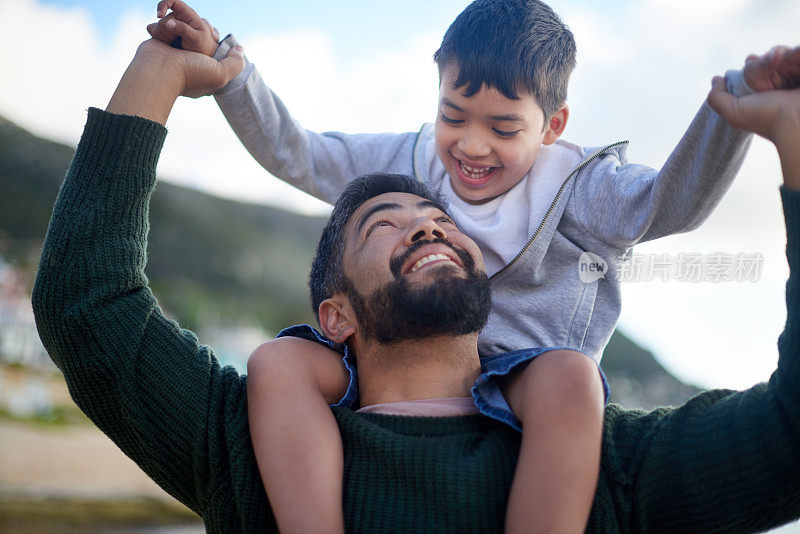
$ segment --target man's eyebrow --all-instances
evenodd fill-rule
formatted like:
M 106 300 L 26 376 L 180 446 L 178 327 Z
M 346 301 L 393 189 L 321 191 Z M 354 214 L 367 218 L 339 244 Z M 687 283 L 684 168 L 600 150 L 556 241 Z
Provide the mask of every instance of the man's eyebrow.
M 366 223 L 369 218 L 377 212 L 385 210 L 392 210 L 401 209 L 401 205 L 397 203 L 393 202 L 386 202 L 375 205 L 371 208 L 360 218 L 358 226 L 357 233 L 360 233 L 363 227 Z
M 434 208 L 447 214 L 447 211 L 441 204 L 431 200 L 427 200 L 420 201 L 417 205 L 418 208 L 424 208 L 429 207 Z
M 426 199 L 418 203 L 417 207 L 420 208 L 430 207 L 438 210 L 445 214 L 450 220 L 450 222 L 458 227 L 453 218 L 445 207 L 441 204 L 435 201 L 429 200 Z

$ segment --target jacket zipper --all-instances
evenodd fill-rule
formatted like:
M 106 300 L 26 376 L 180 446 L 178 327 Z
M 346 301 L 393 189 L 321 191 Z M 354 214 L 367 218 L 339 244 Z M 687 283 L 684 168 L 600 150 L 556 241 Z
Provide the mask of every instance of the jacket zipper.
M 608 145 L 599 150 L 593 155 L 582 163 L 571 172 L 563 182 L 539 225 L 533 235 L 519 253 L 506 265 L 489 278 L 490 281 L 505 272 L 521 258 L 526 253 L 537 238 L 555 207 L 562 193 L 570 179 L 587 165 L 605 153 L 608 149 L 617 147 L 629 143 L 629 141 L 625 140 Z

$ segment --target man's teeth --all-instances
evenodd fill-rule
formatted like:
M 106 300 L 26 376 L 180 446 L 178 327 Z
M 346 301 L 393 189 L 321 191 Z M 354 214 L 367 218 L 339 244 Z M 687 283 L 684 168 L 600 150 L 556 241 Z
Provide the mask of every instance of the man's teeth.
M 477 179 L 482 178 L 489 174 L 493 169 L 493 167 L 476 167 L 467 165 L 463 162 L 459 161 L 462 171 L 473 179 Z
M 450 260 L 450 258 L 443 254 L 431 254 L 424 257 L 417 261 L 412 267 L 410 271 L 412 273 L 416 271 L 426 264 L 432 261 L 441 260 Z

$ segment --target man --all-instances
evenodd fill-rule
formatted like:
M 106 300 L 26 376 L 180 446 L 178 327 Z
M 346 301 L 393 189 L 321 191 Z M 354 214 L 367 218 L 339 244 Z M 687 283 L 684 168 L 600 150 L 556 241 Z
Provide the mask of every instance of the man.
M 155 164 L 166 132 L 163 126 L 178 95 L 202 95 L 222 86 L 243 67 L 240 48 L 220 62 L 149 41 L 142 44 L 104 112 L 93 109 L 55 207 L 34 289 L 33 304 L 42 341 L 64 374 L 76 402 L 99 427 L 155 481 L 202 517 L 208 530 L 219 532 L 276 530 L 258 473 L 248 435 L 246 379 L 230 368 L 221 369 L 210 350 L 162 315 L 144 277 L 148 203 L 155 181 Z M 601 471 L 588 529 L 592 531 L 757 531 L 800 517 L 800 135 L 800 91 L 761 93 L 738 99 L 726 93 L 718 78 L 709 100 L 729 122 L 772 139 L 778 149 L 784 171 L 790 279 L 787 285 L 788 320 L 779 343 L 780 365 L 770 381 L 743 392 L 710 391 L 675 409 L 664 408 L 648 414 L 610 406 L 606 408 Z M 473 301 L 481 298 L 482 261 L 475 245 L 452 225 L 441 207 L 399 179 L 393 188 L 361 200 L 340 223 L 344 284 L 323 295 L 320 320 L 328 336 L 348 342 L 359 362 L 359 389 L 362 405 L 378 402 L 463 394 L 477 376 L 479 385 L 492 384 L 492 377 L 482 373 L 475 344 L 482 311 Z M 345 450 L 344 509 L 349 531 L 500 531 L 520 436 L 508 426 L 484 415 L 457 417 L 407 417 L 357 413 L 338 407 L 335 411 Z M 461 328 L 428 331 L 419 337 L 386 343 L 374 331 L 381 321 L 400 321 L 379 296 L 393 282 L 393 268 L 405 276 L 410 287 L 446 312 L 455 292 L 440 288 L 454 283 L 465 313 L 457 313 Z M 447 257 L 437 265 L 410 273 L 411 255 L 395 265 L 412 246 L 404 237 L 426 238 L 424 246 Z M 443 232 L 452 245 L 429 244 Z

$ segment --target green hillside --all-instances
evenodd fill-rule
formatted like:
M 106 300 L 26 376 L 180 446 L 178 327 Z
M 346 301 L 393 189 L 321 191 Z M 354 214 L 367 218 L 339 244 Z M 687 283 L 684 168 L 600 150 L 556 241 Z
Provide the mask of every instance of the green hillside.
M 284 325 L 313 320 L 307 296 L 306 277 L 317 239 L 324 224 L 324 219 L 303 216 L 271 208 L 230 201 L 160 181 L 152 200 L 147 275 L 163 307 L 191 328 L 195 326 L 199 316 L 208 309 L 232 323 L 240 317 L 254 317 L 268 330 L 275 331 Z M 0 254 L 32 273 L 57 192 L 73 153 L 71 148 L 37 138 L 0 117 Z
M 151 227 L 147 273 L 154 291 L 163 307 L 187 328 L 196 328 L 202 317 L 212 314 L 231 325 L 243 318 L 253 318 L 267 330 L 275 332 L 286 325 L 313 321 L 307 295 L 306 278 L 316 242 L 325 219 L 303 216 L 273 208 L 226 200 L 160 181 L 151 204 Z M 0 117 L 0 256 L 33 275 L 54 200 L 73 152 L 71 148 L 38 138 Z M 681 383 L 663 369 L 651 355 L 617 331 L 604 355 L 603 364 L 612 386 L 612 400 L 621 401 L 632 408 L 678 403 L 698 391 Z

